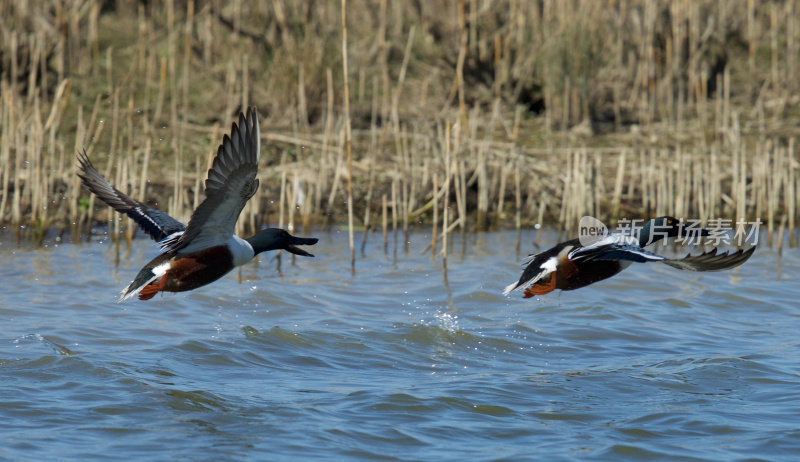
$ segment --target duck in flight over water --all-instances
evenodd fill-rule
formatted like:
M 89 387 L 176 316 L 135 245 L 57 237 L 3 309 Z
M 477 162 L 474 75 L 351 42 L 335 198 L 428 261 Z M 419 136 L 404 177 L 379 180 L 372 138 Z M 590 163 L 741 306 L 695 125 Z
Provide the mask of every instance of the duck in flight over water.
M 641 229 L 638 238 L 628 235 L 612 233 L 588 245 L 583 245 L 578 238 L 561 243 L 546 251 L 530 255 L 523 262 L 524 270 L 519 280 L 507 286 L 502 294 L 507 295 L 516 290 L 522 290 L 525 298 L 546 294 L 556 289 L 567 290 L 574 290 L 611 277 L 622 271 L 632 263 L 660 262 L 678 269 L 696 271 L 718 271 L 733 268 L 742 264 L 753 254 L 755 247 L 745 250 L 741 249 L 731 253 L 727 252 L 718 254 L 716 248 L 696 256 L 688 255 L 681 259 L 670 259 L 648 251 L 644 247 L 667 237 L 674 237 L 685 235 L 688 231 L 679 220 L 672 217 L 662 217 L 649 220 Z M 699 236 L 706 236 L 710 234 L 708 230 L 699 229 Z
M 205 183 L 206 198 L 192 214 L 187 226 L 162 211 L 147 206 L 116 189 L 94 168 L 85 152 L 78 155 L 79 175 L 85 187 L 118 212 L 128 215 L 159 244 L 162 252 L 142 268 L 129 286 L 121 292 L 120 302 L 138 295 L 140 300 L 148 300 L 160 291 L 175 292 L 188 291 L 215 281 L 233 269 L 250 261 L 260 252 L 282 249 L 301 256 L 315 256 L 295 246 L 316 244 L 319 239 L 295 237 L 283 229 L 273 228 L 263 229 L 253 236 L 243 239 L 234 234 L 235 224 L 247 201 L 256 193 L 259 183 L 256 177 L 260 147 L 260 131 L 256 108 L 249 108 L 246 114 L 240 114 L 238 123 L 233 123 L 230 135 L 224 136 Z

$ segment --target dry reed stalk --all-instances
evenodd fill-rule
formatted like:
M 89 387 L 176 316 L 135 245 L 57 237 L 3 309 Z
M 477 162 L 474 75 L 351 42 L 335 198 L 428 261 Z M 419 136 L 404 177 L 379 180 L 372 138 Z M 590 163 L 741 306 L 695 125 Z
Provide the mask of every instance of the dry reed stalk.
M 137 8 L 137 17 L 138 29 L 136 49 L 136 54 L 139 65 L 143 67 L 144 72 L 143 77 L 145 82 L 151 81 L 153 60 L 151 59 L 152 55 L 148 56 L 148 49 L 147 45 L 149 41 L 148 30 L 149 32 L 148 22 L 144 5 L 139 4 Z M 145 93 L 145 104 L 148 104 L 149 94 L 149 90 L 146 84 Z M 98 65 L 93 58 L 93 67 Z M 92 54 L 96 57 L 96 52 Z M 97 69 L 93 69 L 94 74 Z
M 112 93 L 112 104 L 111 127 L 111 135 L 109 152 L 116 154 L 118 150 L 119 138 L 120 138 L 119 131 L 119 102 L 120 90 L 118 89 Z
M 665 170 L 661 164 L 658 164 L 653 167 L 653 175 L 654 181 L 653 185 L 654 191 L 654 216 L 661 216 L 665 214 L 666 207 L 664 203 L 666 197 L 666 193 L 664 190 L 666 183 Z
M 285 157 L 285 151 L 281 157 L 281 183 L 279 199 L 279 214 L 278 227 L 282 229 L 285 227 L 284 217 L 285 215 L 285 203 L 287 195 L 286 194 L 286 180 Z
M 406 73 L 411 52 L 415 31 L 415 26 L 413 25 L 409 28 L 407 43 L 405 48 L 396 86 L 395 87 L 392 92 L 391 116 L 392 124 L 395 130 L 399 130 L 399 112 L 398 110 L 400 98 L 402 94 L 403 85 L 406 77 Z
M 346 12 L 347 0 L 341 0 L 342 47 L 344 92 L 343 100 L 344 104 L 345 146 L 347 154 L 347 197 L 348 219 L 348 232 L 350 251 L 351 267 L 354 271 L 355 265 L 354 236 L 353 231 L 353 200 L 352 177 L 352 137 L 351 132 L 348 69 L 347 24 L 346 17 Z
M 384 254 L 386 254 L 388 250 L 388 220 L 387 199 L 386 194 L 382 194 L 382 228 L 383 240 Z
M 721 202 L 724 198 L 722 191 L 722 179 L 720 173 L 721 167 L 721 163 L 716 146 L 711 146 L 711 154 L 708 165 L 708 175 L 710 186 L 710 191 L 708 196 L 710 199 L 709 209 L 710 207 L 712 217 L 720 217 L 722 212 L 720 208 Z
M 160 123 L 162 116 L 164 101 L 166 95 L 167 79 L 168 78 L 167 61 L 167 57 L 161 57 L 159 69 L 159 79 L 155 110 L 153 118 L 153 122 Z
M 343 161 L 343 149 L 336 149 L 336 158 L 334 163 L 332 184 L 328 196 L 328 201 L 324 223 L 324 227 L 327 227 L 329 218 L 332 213 L 334 203 L 336 199 L 337 191 L 340 179 L 341 165 Z M 333 84 L 331 71 L 328 68 L 328 99 L 329 111 L 326 120 L 326 126 L 323 141 L 323 149 L 327 149 L 329 139 L 332 135 L 333 120 L 334 116 L 332 107 L 333 103 Z M 341 142 L 339 146 L 344 145 Z M 340 130 L 340 137 L 342 135 Z
M 466 26 L 466 19 L 464 9 L 464 0 L 458 0 L 458 24 L 460 32 L 460 39 L 459 52 L 457 60 L 454 84 L 454 89 L 457 93 L 459 106 L 460 122 L 463 126 L 467 126 L 467 114 L 465 100 L 464 77 L 464 66 L 467 54 L 468 36 Z
M 499 170 L 500 183 L 497 195 L 497 204 L 495 214 L 495 226 L 500 226 L 500 221 L 504 215 L 504 207 L 505 191 L 508 171 L 511 167 L 511 162 L 504 159 L 501 159 Z
M 778 236 L 777 251 L 779 258 L 782 256 L 783 245 L 784 239 L 784 234 L 788 216 L 783 215 L 781 219 L 778 231 Z
M 593 164 L 591 170 L 591 192 L 592 198 L 591 203 L 593 207 L 591 211 L 592 216 L 596 217 L 600 215 L 600 206 L 601 208 L 600 199 L 606 197 L 605 185 L 603 181 L 601 161 L 599 155 L 593 155 Z
M 773 98 L 780 101 L 781 90 L 779 84 L 779 72 L 778 68 L 779 64 L 778 33 L 779 29 L 777 15 L 777 6 L 774 4 L 770 4 L 769 12 L 770 26 L 769 30 L 770 40 L 770 53 L 772 85 Z M 777 118 L 782 111 L 777 109 L 774 113 L 774 117 Z M 778 105 L 779 109 L 782 105 Z
M 169 92 L 170 92 L 169 106 L 170 112 L 169 123 L 173 138 L 172 139 L 173 147 L 178 141 L 174 138 L 179 134 L 177 125 L 178 111 L 179 86 L 176 61 L 178 54 L 177 49 L 178 43 L 178 31 L 176 26 L 175 11 L 175 0 L 166 0 L 167 47 L 167 63 Z M 225 113 L 226 116 L 230 113 Z
M 567 156 L 567 163 L 564 167 L 565 176 L 561 178 L 555 177 L 563 182 L 560 193 L 561 201 L 558 213 L 558 226 L 563 229 L 566 219 L 566 201 L 569 197 L 567 188 L 570 181 L 570 176 L 572 171 L 571 164 L 572 156 Z
M 797 18 L 796 13 L 796 7 L 797 5 L 791 2 L 787 2 L 785 6 L 786 9 L 785 14 L 786 21 L 785 30 L 786 45 L 785 58 L 785 76 L 791 80 L 796 74 L 796 62 L 798 51 L 796 39 L 797 39 L 796 22 Z
M 192 53 L 193 36 L 194 14 L 194 0 L 187 0 L 186 5 L 186 16 L 184 21 L 183 42 L 184 47 L 183 54 L 182 71 L 179 84 L 179 88 L 181 99 L 181 112 L 185 114 L 189 112 L 189 105 L 188 101 L 189 89 L 189 78 L 190 60 Z M 177 123 L 177 109 L 176 112 L 176 117 L 173 123 Z M 246 108 L 247 104 L 243 104 L 241 108 Z
M 386 112 L 390 107 L 389 95 L 390 97 L 390 80 L 388 62 L 388 57 L 390 48 L 387 44 L 387 21 L 388 15 L 387 0 L 380 0 L 378 11 L 378 23 L 375 44 L 375 48 L 372 53 L 377 55 L 377 59 L 378 67 L 376 79 L 374 81 L 374 94 L 377 99 L 378 93 L 382 97 L 379 107 L 384 109 L 380 116 L 384 120 L 388 119 Z M 379 79 L 383 91 L 377 91 L 377 80 Z
M 771 159 L 772 170 L 767 177 L 768 190 L 767 203 L 768 211 L 767 209 L 768 231 L 770 235 L 774 232 L 775 211 L 778 206 L 778 198 L 781 187 L 784 183 L 783 178 L 786 170 L 784 164 L 785 150 L 777 146 L 773 143 L 769 143 L 771 148 L 769 152 Z M 771 242 L 771 236 L 767 239 Z
M 181 197 L 183 189 L 182 186 L 182 173 L 180 156 L 179 151 L 175 148 L 173 158 L 173 164 L 174 168 L 173 175 L 173 194 L 169 202 L 170 202 L 169 208 L 171 216 L 184 216 L 183 212 L 181 209 L 181 203 L 182 205 Z
M 416 166 L 414 151 L 408 147 L 408 143 L 404 143 L 406 149 L 411 163 L 410 172 L 408 199 L 406 206 L 406 210 L 407 212 L 405 217 L 406 223 L 406 234 L 408 227 L 408 223 L 410 219 L 410 211 L 414 210 L 416 205 L 417 193 L 417 185 L 422 183 L 415 174 L 415 173 L 421 169 L 415 168 L 415 164 Z M 410 242 L 406 238 L 405 245 L 407 246 Z
M 521 190 L 521 176 L 520 171 L 521 167 L 520 154 L 515 152 L 513 164 L 514 172 L 515 194 L 515 229 L 520 230 L 522 223 L 521 217 L 523 204 Z
M 788 216 L 788 225 L 791 247 L 795 247 L 795 219 L 797 211 L 796 208 L 796 196 L 798 192 L 797 184 L 798 180 L 797 169 L 798 171 L 798 163 L 795 158 L 794 141 L 793 137 L 789 139 L 788 152 L 788 164 L 786 180 L 784 188 L 786 201 L 786 211 L 785 215 Z
M 476 173 L 477 173 L 478 191 L 477 211 L 476 222 L 477 229 L 482 230 L 486 230 L 486 218 L 488 211 L 489 204 L 487 164 L 485 147 L 482 145 L 478 147 Z
M 739 164 L 738 172 L 739 176 L 738 188 L 736 196 L 737 202 L 737 209 L 736 218 L 743 221 L 746 217 L 747 195 L 747 163 L 745 153 L 745 145 L 739 139 L 738 141 L 734 147 L 737 153 Z M 738 116 L 736 114 L 733 125 L 738 128 Z
M 249 58 L 247 54 L 242 54 L 242 63 L 241 78 L 242 82 L 241 95 L 241 108 L 246 108 L 250 106 L 249 99 L 250 90 L 249 77 Z
M 21 210 L 22 180 L 21 175 L 24 156 L 18 154 L 15 158 L 14 172 L 17 174 L 14 183 L 14 188 L 11 209 L 11 217 L 12 223 L 16 228 L 22 223 Z M 15 146 L 24 146 L 22 133 L 18 131 L 15 137 Z
M 7 202 L 8 194 L 7 194 L 11 170 L 9 158 L 11 142 L 2 142 L 0 145 L 0 165 L 3 165 L 1 182 L 2 188 L 0 196 L 0 221 L 5 221 L 5 210 Z M 11 125 L 13 123 L 10 116 L 11 108 L 6 99 L 9 95 L 6 83 L 4 79 L 0 84 L 2 87 L 2 113 L 0 113 L 0 132 L 0 137 L 3 141 L 11 139 L 13 131 Z
M 402 218 L 402 225 L 404 250 L 408 251 L 408 242 L 409 208 L 410 195 L 408 182 L 401 180 L 399 185 L 400 187 L 400 204 L 401 202 L 400 210 Z
M 467 193 L 466 166 L 466 160 L 458 160 L 457 150 L 453 150 L 451 156 L 455 159 L 453 165 L 456 167 L 457 171 L 453 173 L 454 183 L 453 185 L 456 193 L 458 217 L 458 221 L 460 228 L 460 232 L 462 236 L 466 233 L 467 217 L 467 213 L 466 209 L 467 203 L 466 197 Z M 458 139 L 456 139 L 455 148 L 458 149 Z M 458 200 L 459 196 L 462 200 Z
M 109 224 L 108 229 L 109 236 L 112 241 L 116 243 L 119 240 L 121 232 L 120 228 L 123 217 L 119 216 L 113 208 L 114 207 L 107 207 Z M 122 183 L 125 174 L 124 159 L 122 155 L 115 156 L 115 173 L 113 183 L 124 190 L 127 190 Z M 117 254 L 120 252 L 117 248 Z
M 98 113 L 99 113 L 101 100 L 102 95 L 98 94 L 95 99 L 91 115 L 87 127 L 87 131 L 84 140 L 89 142 L 89 146 L 87 148 L 87 154 L 91 154 L 93 146 L 103 129 L 105 124 L 103 120 L 97 123 Z
M 130 185 L 129 188 L 130 194 L 135 197 L 136 195 L 135 190 L 135 186 L 138 182 L 136 180 L 136 168 L 130 168 L 128 160 L 132 158 L 128 157 L 125 162 L 122 162 L 122 167 L 123 171 L 121 176 L 126 179 L 126 184 Z M 136 230 L 136 225 L 134 221 L 128 217 L 125 217 L 125 222 L 126 224 L 124 232 L 124 236 L 128 251 L 130 251 L 132 247 L 132 241 L 134 233 Z M 118 218 L 117 223 L 121 222 Z
M 445 191 L 443 207 L 442 238 L 442 248 L 441 253 L 443 260 L 442 259 L 443 276 L 446 281 L 447 277 L 447 255 L 449 215 L 449 207 L 450 185 L 452 174 L 451 143 L 451 131 L 450 124 L 446 122 L 445 131 L 445 151 L 444 155 L 445 167 L 445 179 L 443 187 Z
M 585 147 L 577 151 L 579 162 L 577 165 L 579 168 L 578 173 L 580 180 L 576 186 L 578 194 L 576 194 L 577 199 L 574 204 L 573 208 L 572 227 L 568 229 L 576 229 L 579 221 L 580 217 L 588 213 L 587 204 L 593 204 L 594 200 L 592 196 L 592 190 L 594 183 L 591 177 L 591 170 L 587 153 Z
M 305 78 L 305 66 L 301 63 L 298 67 L 297 99 L 297 116 L 299 125 L 303 131 L 307 131 L 309 127 L 308 124 L 309 120 Z
M 435 259 L 436 251 L 436 242 L 438 229 L 438 199 L 437 201 L 438 193 L 438 173 L 433 173 L 432 182 L 433 196 L 432 200 L 433 202 L 433 213 L 431 239 L 431 256 Z
M 363 253 L 365 249 L 367 238 L 367 236 L 371 226 L 370 219 L 371 202 L 372 198 L 375 174 L 375 160 L 373 156 L 367 160 L 369 167 L 367 192 L 364 201 L 364 215 L 363 224 L 364 228 L 362 237 L 361 248 L 361 252 Z
M 687 208 L 687 181 L 686 168 L 685 168 L 687 156 L 683 148 L 679 145 L 676 149 L 675 155 L 674 174 L 675 193 L 674 194 L 673 212 L 676 217 L 682 218 L 686 218 Z
M 295 217 L 296 205 L 298 200 L 299 188 L 300 190 L 299 178 L 296 172 L 293 172 L 293 178 L 290 191 L 287 197 L 289 203 L 287 204 L 288 210 L 288 221 L 286 227 L 291 234 L 295 231 Z M 296 255 L 290 252 L 291 263 L 294 264 L 296 260 Z
M 319 170 L 313 180 L 307 180 L 306 182 L 308 186 L 308 194 L 302 205 L 302 233 L 306 234 L 310 231 L 312 216 L 319 214 L 318 210 L 313 209 L 316 199 L 314 185 L 318 180 Z
M 751 171 L 751 184 L 749 190 L 749 203 L 753 204 L 752 208 L 752 214 L 759 218 L 762 217 L 762 205 L 759 199 L 759 191 L 763 177 L 760 173 L 760 164 L 757 159 L 759 154 L 759 147 L 757 144 L 756 149 L 757 154 L 751 159 L 749 171 Z
M 759 193 L 759 200 L 762 205 L 761 212 L 764 213 L 764 209 L 766 208 L 768 235 L 768 245 L 771 245 L 774 226 L 770 225 L 771 208 L 770 199 L 772 189 L 773 179 L 771 175 L 772 171 L 772 140 L 765 140 L 763 149 L 764 157 L 759 159 L 761 178 Z
M 392 218 L 393 247 L 394 254 L 396 255 L 397 249 L 397 235 L 398 237 L 397 228 L 398 215 L 397 188 L 397 181 L 396 177 L 393 177 L 391 187 L 391 196 Z
M 290 194 L 288 196 L 288 202 L 287 206 L 288 210 L 288 217 L 287 228 L 290 232 L 294 232 L 295 228 L 295 212 L 297 207 L 298 199 L 300 192 L 300 181 L 297 172 L 293 172 Z
M 453 189 L 455 193 L 456 203 L 456 210 L 460 218 L 463 204 L 465 205 L 466 201 L 465 189 L 462 190 L 461 186 L 466 180 L 466 169 L 459 160 L 457 160 L 452 162 L 452 168 L 456 169 L 453 173 Z M 445 171 L 447 171 L 447 165 L 445 160 Z M 442 188 L 442 194 L 444 194 L 444 190 Z
M 41 163 L 42 137 L 43 139 L 41 120 L 39 98 L 34 98 L 33 112 L 29 120 L 31 126 L 26 145 L 27 155 L 26 167 L 27 173 L 27 184 L 24 193 L 26 193 L 26 198 L 31 207 L 31 219 L 34 224 L 39 218 L 40 210 L 38 206 L 40 201 L 41 189 Z

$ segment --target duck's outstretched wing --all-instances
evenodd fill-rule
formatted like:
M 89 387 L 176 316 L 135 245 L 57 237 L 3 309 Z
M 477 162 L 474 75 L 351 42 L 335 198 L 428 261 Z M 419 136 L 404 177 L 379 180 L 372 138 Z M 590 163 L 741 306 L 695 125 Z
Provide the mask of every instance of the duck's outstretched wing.
M 580 249 L 571 253 L 570 259 L 575 262 L 584 262 L 602 260 L 628 261 L 642 263 L 657 261 L 681 270 L 702 271 L 719 271 L 733 268 L 742 264 L 752 256 L 755 246 L 747 250 L 741 249 L 734 252 L 725 252 L 719 253 L 717 248 L 693 257 L 690 253 L 685 258 L 675 259 L 668 258 L 654 253 L 635 245 L 611 245 L 587 251 Z
M 750 258 L 754 252 L 755 246 L 746 250 L 742 249 L 732 252 L 717 253 L 717 249 L 715 248 L 707 252 L 694 256 L 690 254 L 681 259 L 666 259 L 661 262 L 678 269 L 696 271 L 718 271 L 733 268 L 742 264 Z
M 664 261 L 666 257 L 661 256 L 645 249 L 639 246 L 637 239 L 631 236 L 616 234 L 611 234 L 587 246 L 577 246 L 569 252 L 568 259 L 574 263 L 596 261 L 627 261 L 643 263 L 654 261 Z
M 185 225 L 162 211 L 149 207 L 118 190 L 105 179 L 93 166 L 85 151 L 77 155 L 80 170 L 78 174 L 82 181 L 83 185 L 108 205 L 131 218 L 155 241 L 160 241 L 175 233 L 185 231 Z
M 636 245 L 615 245 L 597 249 L 590 252 L 581 252 L 569 258 L 575 262 L 584 262 L 605 260 L 608 261 L 628 261 L 642 263 L 668 260 L 667 258 L 644 249 Z
M 246 115 L 241 113 L 237 123 L 233 123 L 230 136 L 224 136 L 205 183 L 206 198 L 193 213 L 185 232 L 173 243 L 166 248 L 167 251 L 175 250 L 180 255 L 223 244 L 233 235 L 235 224 L 246 203 L 255 193 L 258 187 L 256 176 L 260 145 L 259 122 L 255 108 L 249 108 Z

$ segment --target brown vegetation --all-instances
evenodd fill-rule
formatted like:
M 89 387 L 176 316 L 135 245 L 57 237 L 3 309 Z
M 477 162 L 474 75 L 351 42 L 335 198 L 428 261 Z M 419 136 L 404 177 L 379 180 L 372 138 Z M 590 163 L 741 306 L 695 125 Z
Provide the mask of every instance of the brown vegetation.
M 608 220 L 666 214 L 690 218 L 761 218 L 771 229 L 782 224 L 794 232 L 800 188 L 795 140 L 798 133 L 800 6 L 797 2 L 712 1 L 472 0 L 422 2 L 378 0 L 241 2 L 196 1 L 135 2 L 18 0 L 0 2 L 1 129 L 0 136 L 0 223 L 39 230 L 77 226 L 103 216 L 119 231 L 119 216 L 98 214 L 75 174 L 74 154 L 85 147 L 95 163 L 120 189 L 183 220 L 202 198 L 202 181 L 221 136 L 244 106 L 257 105 L 262 119 L 261 190 L 248 205 L 239 224 L 244 232 L 270 221 L 292 228 L 344 222 L 351 189 L 356 226 L 375 227 L 400 226 L 404 231 L 416 223 L 442 219 L 436 232 L 539 223 L 573 229 L 586 213 Z M 347 48 L 343 51 L 342 4 L 347 7 Z

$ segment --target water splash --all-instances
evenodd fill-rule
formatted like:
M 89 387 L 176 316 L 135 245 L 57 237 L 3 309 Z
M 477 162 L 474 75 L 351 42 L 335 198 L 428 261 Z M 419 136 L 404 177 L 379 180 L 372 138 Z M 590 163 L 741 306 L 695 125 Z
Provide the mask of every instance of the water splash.
M 37 342 L 48 346 L 54 350 L 57 354 L 65 356 L 71 356 L 76 354 L 75 352 L 64 346 L 49 340 L 40 334 L 37 333 L 31 334 L 24 335 L 14 340 L 15 347 L 19 348 L 28 343 Z

